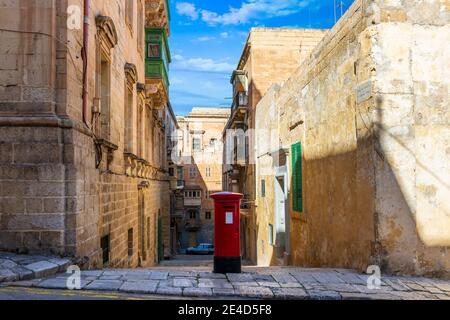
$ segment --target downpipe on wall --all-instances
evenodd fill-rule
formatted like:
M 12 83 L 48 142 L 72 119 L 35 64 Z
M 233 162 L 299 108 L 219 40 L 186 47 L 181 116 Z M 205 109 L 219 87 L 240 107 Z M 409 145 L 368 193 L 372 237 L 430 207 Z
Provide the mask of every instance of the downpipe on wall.
M 83 31 L 83 46 L 82 50 L 83 64 L 83 74 L 82 97 L 82 115 L 84 124 L 89 127 L 88 116 L 87 96 L 88 62 L 88 52 L 89 46 L 88 48 L 89 36 L 89 27 L 90 5 L 90 0 L 84 0 L 84 4 Z

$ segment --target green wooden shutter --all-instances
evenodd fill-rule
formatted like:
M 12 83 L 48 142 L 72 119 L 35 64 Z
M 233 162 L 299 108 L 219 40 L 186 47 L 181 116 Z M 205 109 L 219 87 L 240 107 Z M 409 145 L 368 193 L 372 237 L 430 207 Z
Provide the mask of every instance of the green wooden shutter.
M 301 141 L 297 143 L 292 145 L 292 186 L 293 184 L 292 190 L 293 210 L 299 212 L 303 212 L 302 182 L 302 148 Z

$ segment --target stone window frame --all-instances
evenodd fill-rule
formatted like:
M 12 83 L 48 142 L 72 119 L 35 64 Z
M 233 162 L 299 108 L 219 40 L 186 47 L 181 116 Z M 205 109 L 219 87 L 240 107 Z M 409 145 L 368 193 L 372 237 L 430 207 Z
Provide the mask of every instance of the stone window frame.
M 147 135 L 148 124 L 146 122 L 147 119 L 146 114 L 145 90 L 145 85 L 141 83 L 136 83 L 137 99 L 137 141 L 136 140 L 137 147 L 137 154 L 140 158 L 145 159 L 147 158 L 147 147 L 145 143 L 145 138 Z
M 127 26 L 131 34 L 133 35 L 133 30 L 134 30 L 133 26 L 134 22 L 134 4 L 135 0 L 125 0 L 125 12 L 124 10 L 125 18 L 125 23 Z
M 124 97 L 124 150 L 128 153 L 133 153 L 138 151 L 135 149 L 134 132 L 136 124 L 137 124 L 134 117 L 135 110 L 135 106 L 137 105 L 134 92 L 138 77 L 137 69 L 135 65 L 127 62 L 124 67 L 125 76 Z M 128 96 L 130 93 L 132 97 L 131 105 L 129 105 Z
M 95 112 L 101 117 L 102 112 L 101 107 L 102 103 L 101 99 L 102 93 L 101 75 L 102 71 L 102 65 L 103 61 L 107 61 L 109 63 L 109 67 L 111 68 L 112 56 L 112 50 L 119 42 L 115 25 L 112 19 L 106 16 L 98 15 L 95 19 L 97 29 L 96 40 L 96 50 L 95 69 L 96 73 L 95 86 L 95 91 L 94 104 Z M 96 125 L 96 131 L 99 136 L 107 141 L 111 141 L 111 99 L 109 99 L 108 106 L 107 133 L 104 129 L 101 124 Z M 110 93 L 112 92 L 111 87 L 111 77 L 110 80 Z
M 138 52 L 142 55 L 140 56 L 144 56 L 145 40 L 145 8 L 144 3 L 142 0 L 138 0 L 137 5 L 137 44 Z

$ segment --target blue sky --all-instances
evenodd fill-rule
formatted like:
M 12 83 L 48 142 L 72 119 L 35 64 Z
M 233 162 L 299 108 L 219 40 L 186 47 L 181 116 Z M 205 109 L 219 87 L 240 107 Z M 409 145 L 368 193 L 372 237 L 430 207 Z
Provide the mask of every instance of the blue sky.
M 170 91 L 171 103 L 177 115 L 183 115 L 190 111 L 192 107 L 230 107 L 231 87 L 229 80 L 232 72 L 236 67 L 249 32 L 252 27 L 280 27 L 331 28 L 334 24 L 334 0 L 169 0 L 171 11 L 171 30 L 170 45 L 172 56 L 172 63 L 170 67 L 170 78 L 171 84 Z M 343 12 L 351 5 L 352 0 L 344 0 L 343 5 Z M 340 9 L 338 9 L 338 19 L 340 15 Z

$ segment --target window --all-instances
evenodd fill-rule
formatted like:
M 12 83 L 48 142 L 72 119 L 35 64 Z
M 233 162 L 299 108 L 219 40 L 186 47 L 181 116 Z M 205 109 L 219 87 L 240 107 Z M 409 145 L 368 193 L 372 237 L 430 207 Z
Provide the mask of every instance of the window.
M 206 168 L 206 177 L 210 177 L 211 175 L 211 168 L 207 167 L 209 168 Z
M 196 151 L 201 151 L 201 140 L 198 138 L 193 138 L 193 150 Z
M 110 236 L 108 235 L 106 235 L 101 238 L 101 248 L 102 252 L 103 264 L 106 267 L 109 262 L 110 244 Z
M 137 128 L 137 135 L 138 133 L 137 140 L 137 146 L 138 150 L 137 151 L 137 155 L 142 158 L 144 158 L 145 157 L 144 152 L 144 142 L 146 138 L 144 135 L 144 107 L 144 103 L 142 98 L 138 98 L 138 107 Z
M 125 150 L 128 152 L 132 153 L 133 151 L 133 92 L 126 84 L 125 89 L 126 90 L 125 97 Z
M 214 138 L 212 139 L 211 139 L 209 143 L 211 147 L 215 147 L 217 141 L 218 140 Z
M 95 83 L 95 95 L 94 104 L 96 108 L 96 114 L 100 114 L 95 119 L 95 130 L 98 136 L 106 140 L 111 141 L 111 130 L 110 126 L 111 118 L 111 112 L 110 107 L 111 101 L 111 51 L 118 43 L 118 41 L 116 29 L 112 19 L 106 16 L 99 15 L 96 17 L 97 35 L 96 33 L 95 72 L 96 76 Z
M 211 212 L 207 211 L 206 213 L 205 211 L 205 219 L 207 220 L 211 220 Z
M 144 9 L 143 5 L 142 0 L 138 0 L 138 22 L 137 29 L 138 27 L 137 33 L 138 31 L 137 38 L 137 43 L 138 49 L 141 54 L 144 46 L 144 27 L 145 29 L 144 22 Z
M 266 196 L 266 186 L 265 181 L 263 178 L 261 181 L 261 196 L 264 197 Z
M 133 230 L 132 228 L 128 230 L 128 257 L 132 257 L 133 255 Z
M 190 177 L 191 178 L 195 178 L 197 176 L 197 172 L 195 167 L 190 167 L 189 171 Z
M 150 243 L 151 233 L 150 229 L 151 225 L 150 217 L 147 217 L 147 249 L 150 248 Z
M 273 230 L 273 226 L 274 225 L 270 224 L 268 226 L 268 241 L 270 245 L 273 245 L 274 243 Z
M 160 44 L 154 43 L 148 43 L 147 48 L 147 57 L 150 58 L 160 58 L 161 56 L 160 51 L 161 53 L 160 47 L 161 49 Z
M 293 187 L 292 194 L 292 202 L 293 210 L 299 212 L 303 212 L 303 206 L 302 183 L 302 145 L 300 141 L 292 146 L 292 183 Z
M 109 59 L 102 54 L 100 70 L 100 80 L 99 78 L 100 86 L 100 91 L 99 95 L 101 103 L 101 136 L 107 140 L 110 140 L 110 104 L 111 86 L 110 73 L 111 71 Z
M 170 177 L 174 177 L 174 168 L 169 168 L 169 175 Z
M 183 172 L 183 168 L 181 167 L 177 167 L 177 176 L 178 180 L 183 180 L 183 174 L 184 176 Z
M 196 219 L 197 213 L 194 211 L 190 211 L 189 215 L 190 219 Z
M 136 0 L 126 0 L 125 5 L 125 20 L 130 29 L 133 30 L 133 21 L 134 5 L 134 1 Z

